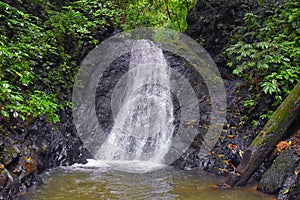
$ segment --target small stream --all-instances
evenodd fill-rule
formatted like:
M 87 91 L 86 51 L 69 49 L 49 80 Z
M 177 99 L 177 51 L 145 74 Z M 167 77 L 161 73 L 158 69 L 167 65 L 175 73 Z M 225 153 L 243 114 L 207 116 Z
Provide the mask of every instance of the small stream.
M 270 200 L 271 198 L 263 194 L 256 192 L 250 188 L 241 188 L 229 190 L 223 190 L 215 188 L 216 184 L 224 182 L 224 177 L 219 177 L 202 172 L 198 170 L 192 171 L 184 171 L 175 169 L 169 166 L 165 166 L 148 162 L 134 161 L 117 161 L 113 161 L 109 162 L 89 160 L 88 165 L 76 165 L 69 167 L 63 167 L 52 170 L 44 174 L 44 185 L 35 193 L 34 200 L 77 200 L 89 200 L 102 199 L 117 200 L 121 199 L 130 200 L 153 200 L 160 199 L 173 200 L 177 199 L 198 200 L 223 200 L 227 199 L 240 200 Z

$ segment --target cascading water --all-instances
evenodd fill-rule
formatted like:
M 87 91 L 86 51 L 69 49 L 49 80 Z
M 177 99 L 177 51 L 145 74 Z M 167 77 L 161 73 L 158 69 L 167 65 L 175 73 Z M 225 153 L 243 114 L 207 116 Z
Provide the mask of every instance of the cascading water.
M 133 46 L 131 52 L 129 72 L 127 73 L 126 88 L 123 94 L 121 104 L 115 118 L 112 130 L 106 140 L 98 151 L 96 158 L 100 160 L 119 160 L 126 161 L 130 160 L 149 161 L 156 163 L 163 163 L 164 157 L 167 153 L 171 144 L 173 132 L 173 107 L 170 89 L 170 69 L 161 49 L 152 42 L 148 40 L 137 40 Z

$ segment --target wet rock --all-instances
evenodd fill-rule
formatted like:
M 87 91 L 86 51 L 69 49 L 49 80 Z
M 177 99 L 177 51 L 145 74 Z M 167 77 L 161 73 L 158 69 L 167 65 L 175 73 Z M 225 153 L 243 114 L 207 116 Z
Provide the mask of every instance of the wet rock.
M 112 107 L 111 109 L 112 102 L 111 102 L 113 91 L 113 90 L 121 77 L 129 70 L 129 66 L 130 54 L 126 53 L 114 61 L 104 72 L 104 76 L 102 76 L 98 83 L 98 85 L 96 91 L 96 102 L 95 100 L 96 108 L 96 113 L 101 127 L 105 134 L 106 133 L 110 133 L 111 130 L 113 126 L 113 114 L 117 114 L 116 113 L 112 113 Z
M 294 171 L 295 167 L 299 162 L 299 157 L 294 154 L 293 150 L 285 150 L 277 157 L 273 164 L 262 176 L 260 182 L 259 180 L 258 190 L 259 190 L 265 193 L 271 194 L 275 194 L 279 192 L 283 187 L 284 189 L 284 184 L 288 182 L 287 178 L 293 176 Z M 283 193 L 285 192 L 284 190 Z
M 32 122 L 24 132 L 22 137 L 18 134 L 14 133 L 8 134 L 1 134 L 0 138 L 3 144 L 0 148 L 0 155 L 2 156 L 0 174 L 0 199 L 15 199 L 17 194 L 18 193 L 27 194 L 27 190 L 42 183 L 41 179 L 38 174 L 49 168 L 64 165 L 70 165 L 76 163 L 86 163 L 86 158 L 91 158 L 91 157 L 87 150 L 84 148 L 82 143 L 76 135 L 76 131 L 72 122 L 72 118 L 67 115 L 62 115 L 62 122 L 56 124 L 56 129 L 44 119 L 40 119 Z
M 15 143 L 15 141 L 11 138 L 7 136 L 6 135 L 5 137 L 3 132 L 3 137 L 1 138 L 2 144 L 5 146 L 3 147 L 7 147 Z
M 6 171 L 4 169 L 4 165 L 2 164 L 0 164 L 0 187 L 1 187 L 5 186 L 8 180 L 8 176 Z
M 8 165 L 12 162 L 18 157 L 21 152 L 21 150 L 19 149 L 21 149 L 20 145 L 16 144 L 13 144 L 4 149 L 4 153 L 3 151 L 4 156 L 2 160 L 2 161 L 4 165 Z
M 29 174 L 25 177 L 22 180 L 22 181 L 25 185 L 27 189 L 26 191 L 29 189 L 27 188 L 35 187 L 42 184 L 42 182 L 43 182 L 41 178 L 37 173 L 35 170 L 33 173 Z
M 23 167 L 23 163 L 21 159 L 17 159 L 15 163 L 13 164 L 15 165 L 10 165 L 9 168 L 10 171 L 15 174 L 20 174 L 23 168 L 21 167 Z
M 12 173 L 11 173 L 8 171 L 6 171 L 8 176 L 8 180 L 5 186 L 6 187 L 3 187 L 2 191 L 4 195 L 4 199 L 14 199 L 14 195 L 18 192 L 18 189 L 20 185 L 20 182 L 17 176 Z
M 172 163 L 172 167 L 173 166 L 177 168 L 185 170 L 190 170 L 199 167 L 199 158 L 198 153 L 199 151 L 191 146 L 191 147 L 187 149 L 187 151 L 180 156 L 177 160 Z
M 300 177 L 298 173 L 298 176 L 295 186 L 294 184 L 294 187 L 292 191 L 291 190 L 290 199 L 293 200 L 299 200 L 300 198 Z M 297 170 L 299 170 L 298 172 L 300 171 L 300 166 L 298 166 Z

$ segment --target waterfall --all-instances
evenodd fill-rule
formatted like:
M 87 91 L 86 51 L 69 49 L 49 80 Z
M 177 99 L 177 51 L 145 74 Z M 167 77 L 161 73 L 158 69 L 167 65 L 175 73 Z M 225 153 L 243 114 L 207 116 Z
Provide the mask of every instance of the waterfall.
M 126 85 L 118 111 L 114 119 L 114 124 L 110 133 L 97 152 L 96 158 L 102 160 L 123 160 L 127 161 L 131 160 L 148 161 L 159 163 L 164 163 L 164 157 L 167 153 L 171 144 L 173 132 L 173 107 L 170 89 L 170 69 L 161 49 L 152 42 L 148 40 L 137 40 L 132 46 L 129 68 L 126 79 Z

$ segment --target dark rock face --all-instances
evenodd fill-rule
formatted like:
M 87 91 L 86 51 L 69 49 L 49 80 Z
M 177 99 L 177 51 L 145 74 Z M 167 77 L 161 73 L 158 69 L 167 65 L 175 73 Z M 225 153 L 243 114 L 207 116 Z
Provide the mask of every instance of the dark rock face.
M 210 121 L 211 103 L 209 99 L 209 92 L 204 80 L 203 79 L 200 74 L 183 59 L 178 56 L 165 52 L 165 56 L 167 60 L 170 67 L 178 72 L 187 79 L 189 83 L 192 87 L 198 100 L 200 120 L 199 118 L 199 124 L 192 124 L 197 127 L 197 132 L 195 136 L 193 141 L 185 153 L 172 163 L 172 165 L 178 168 L 183 169 L 189 169 L 193 168 L 198 167 L 199 161 L 198 153 L 200 148 L 202 144 L 202 140 L 207 132 Z M 174 109 L 175 123 L 175 129 L 174 134 L 176 134 L 180 123 L 187 123 L 180 120 L 180 105 L 173 101 Z
M 96 109 L 96 113 L 101 127 L 104 132 L 105 133 L 109 134 L 113 126 L 113 115 L 111 107 L 111 101 L 113 90 L 120 78 L 129 70 L 129 66 L 130 54 L 128 53 L 121 56 L 112 63 L 103 73 L 103 75 L 99 81 L 96 91 L 95 101 Z
M 186 62 L 185 60 L 178 56 L 172 54 L 168 52 L 164 52 L 164 55 L 170 67 L 185 77 L 194 90 L 196 96 L 199 101 L 199 110 L 201 117 L 198 125 L 194 124 L 197 128 L 197 133 L 189 149 L 178 159 L 172 165 L 182 169 L 190 169 L 198 166 L 199 160 L 198 156 L 199 148 L 201 145 L 203 137 L 206 134 L 208 125 L 209 125 L 211 105 L 209 98 L 209 93 L 204 81 L 197 71 Z M 112 113 L 111 100 L 113 90 L 119 80 L 129 69 L 130 54 L 124 54 L 112 63 L 103 74 L 104 74 L 99 81 L 96 93 L 95 101 L 96 107 L 96 113 L 100 124 L 105 133 L 109 134 L 113 126 L 114 121 Z M 179 103 L 174 94 L 172 98 L 174 107 L 173 114 L 175 119 L 174 122 L 175 129 L 173 135 L 177 134 L 179 128 L 179 124 L 183 123 L 180 118 L 181 110 Z
M 38 172 L 42 172 L 46 169 L 58 166 L 64 166 L 71 165 L 75 163 L 86 163 L 86 158 L 92 158 L 88 151 L 84 148 L 80 138 L 76 136 L 76 130 L 72 120 L 71 112 L 69 113 L 61 113 L 61 122 L 54 127 L 49 126 L 48 127 L 46 123 L 43 127 L 42 124 L 46 122 L 36 122 L 35 126 L 39 127 L 39 133 L 30 135 L 33 142 L 32 146 L 37 147 L 36 151 L 39 153 L 40 162 L 37 168 Z
M 257 1 L 234 0 L 230 1 L 218 0 L 199 0 L 195 7 L 190 11 L 187 17 L 188 28 L 185 33 L 186 34 L 201 44 L 212 57 L 216 64 L 218 65 L 221 72 L 222 76 L 226 78 L 231 73 L 226 70 L 226 62 L 220 56 L 223 51 L 225 46 L 229 44 L 235 28 L 238 26 L 242 25 L 244 15 L 249 12 L 254 11 L 257 7 Z
M 76 133 L 71 116 L 65 113 L 61 113 L 61 122 L 54 125 L 49 124 L 46 120 L 35 120 L 24 132 L 19 134 L 5 133 L 0 136 L 1 146 L 0 151 L 3 156 L 2 161 L 0 164 L 0 199 L 13 199 L 27 194 L 34 188 L 42 183 L 42 181 L 39 175 L 41 173 L 45 170 L 54 167 L 64 165 L 70 165 L 76 163 L 86 163 L 86 159 L 91 157 L 88 151 L 84 148 L 82 143 L 79 138 L 75 135 Z

